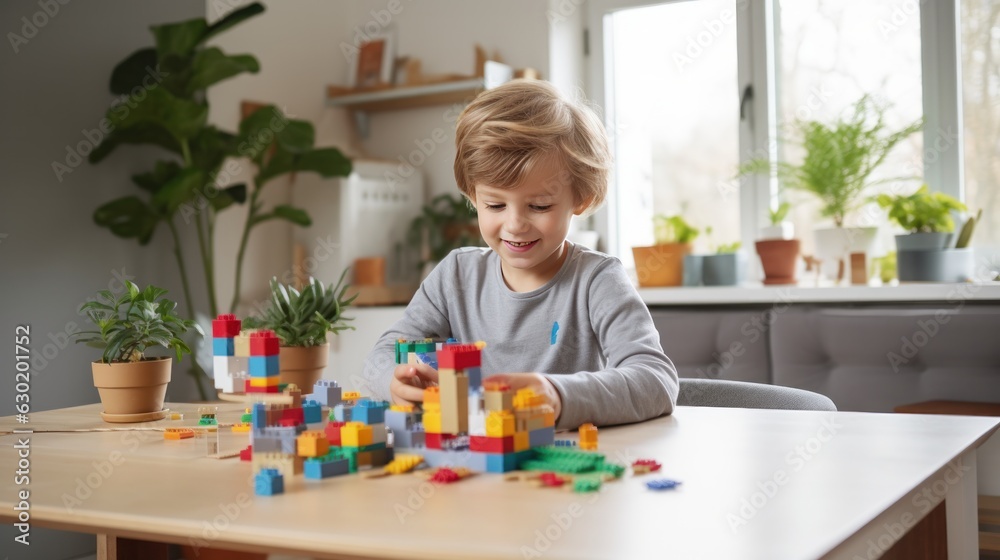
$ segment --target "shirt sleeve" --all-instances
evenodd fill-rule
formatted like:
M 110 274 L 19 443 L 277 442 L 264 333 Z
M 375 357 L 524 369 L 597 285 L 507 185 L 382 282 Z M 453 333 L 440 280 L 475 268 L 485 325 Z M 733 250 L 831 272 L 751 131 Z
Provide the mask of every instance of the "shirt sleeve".
M 676 369 L 664 352 L 648 309 L 631 283 L 620 261 L 611 259 L 596 271 L 588 289 L 590 321 L 607 362 L 604 370 L 569 374 L 546 374 L 562 398 L 562 411 L 557 423 L 558 429 L 572 429 L 588 422 L 600 425 L 608 425 L 637 422 L 671 413 L 676 405 L 679 383 Z
M 384 332 L 366 358 L 363 369 L 363 390 L 374 398 L 391 401 L 390 386 L 395 366 L 395 342 L 400 339 L 414 340 L 427 338 L 444 339 L 451 336 L 451 331 L 443 284 L 448 283 L 454 284 L 454 277 L 457 269 L 454 252 L 438 264 L 422 283 L 406 308 L 403 317 Z

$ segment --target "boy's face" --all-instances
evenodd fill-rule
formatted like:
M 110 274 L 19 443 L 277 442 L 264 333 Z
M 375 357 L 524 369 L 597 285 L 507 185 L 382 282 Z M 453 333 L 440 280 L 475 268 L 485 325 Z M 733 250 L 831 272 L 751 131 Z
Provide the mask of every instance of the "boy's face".
M 586 202 L 576 202 L 570 176 L 559 158 L 549 157 L 539 161 L 516 188 L 507 189 L 478 184 L 475 189 L 475 201 L 481 233 L 485 241 L 501 258 L 504 276 L 510 286 L 517 291 L 527 291 L 541 286 L 555 275 L 563 261 L 564 245 L 572 216 L 580 214 L 586 208 Z

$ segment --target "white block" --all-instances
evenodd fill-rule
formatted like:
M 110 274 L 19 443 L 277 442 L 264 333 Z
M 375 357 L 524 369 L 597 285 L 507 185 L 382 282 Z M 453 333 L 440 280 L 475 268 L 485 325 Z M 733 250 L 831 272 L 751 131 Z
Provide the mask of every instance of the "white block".
M 470 436 L 487 436 L 486 427 L 486 415 L 483 411 L 469 414 L 469 421 L 468 426 Z

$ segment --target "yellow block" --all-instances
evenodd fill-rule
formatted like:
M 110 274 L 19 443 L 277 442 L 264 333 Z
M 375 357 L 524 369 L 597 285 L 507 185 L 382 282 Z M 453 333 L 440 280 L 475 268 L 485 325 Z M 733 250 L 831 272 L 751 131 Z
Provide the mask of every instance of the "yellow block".
M 518 452 L 528 450 L 530 446 L 529 432 L 516 432 L 514 435 L 514 441 L 513 439 L 514 447 L 514 452 Z
M 439 414 L 441 411 L 441 407 L 439 402 L 424 402 L 423 408 L 424 414 L 429 413 L 435 413 Z
M 440 412 L 424 412 L 422 419 L 425 433 L 431 433 L 440 434 L 442 429 Z
M 305 431 L 297 439 L 297 455 L 304 457 L 315 457 L 325 455 L 329 452 L 330 446 L 324 432 L 316 431 Z
M 248 423 L 237 423 L 232 426 L 231 431 L 234 432 L 250 432 L 252 426 Z
M 253 387 L 275 387 L 279 385 L 280 379 L 279 375 L 264 377 L 250 377 L 250 385 Z
M 515 435 L 515 416 L 508 411 L 489 411 L 486 421 L 486 431 L 488 437 L 505 437 Z
M 423 396 L 425 407 L 427 403 L 440 403 L 440 387 L 429 387 L 424 389 Z
M 402 405 L 394 404 L 390 406 L 390 410 L 399 412 L 410 413 L 415 411 L 415 406 L 412 404 Z
M 360 392 L 356 391 L 349 391 L 342 394 L 342 400 L 347 401 L 357 400 L 361 398 Z
M 373 430 L 371 426 L 360 422 L 349 422 L 341 428 L 341 446 L 359 447 L 373 444 Z

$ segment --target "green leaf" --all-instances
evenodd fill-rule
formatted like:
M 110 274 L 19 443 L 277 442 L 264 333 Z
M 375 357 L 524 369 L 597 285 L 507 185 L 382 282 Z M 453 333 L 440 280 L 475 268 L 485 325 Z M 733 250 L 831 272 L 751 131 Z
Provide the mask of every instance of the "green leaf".
M 218 191 L 215 196 L 210 199 L 213 208 L 217 211 L 221 210 L 235 203 L 245 203 L 247 195 L 247 188 L 245 184 L 237 184 Z
M 268 105 L 253 112 L 241 121 L 237 137 L 237 150 L 239 154 L 252 160 L 261 165 L 269 147 L 274 143 L 276 130 L 286 124 L 287 120 L 279 109 L 273 105 Z
M 190 147 L 193 166 L 202 169 L 211 174 L 221 166 L 227 157 L 237 155 L 237 137 L 231 133 L 220 130 L 212 126 L 206 126 L 200 130 L 190 142 Z
M 169 216 L 173 214 L 181 205 L 194 199 L 199 192 L 207 186 L 207 179 L 203 171 L 199 169 L 188 168 L 184 170 L 166 184 L 154 194 L 153 201 L 154 206 Z
M 259 72 L 259 64 L 256 58 L 250 55 L 226 55 L 220 49 L 214 47 L 196 52 L 191 65 L 191 73 L 185 88 L 185 94 L 190 95 L 196 91 L 205 89 L 214 84 L 245 72 L 254 73 Z
M 258 219 L 258 223 L 272 219 L 280 218 L 300 226 L 307 227 L 312 224 L 311 220 L 307 213 L 301 209 L 295 208 L 289 205 L 277 205 L 271 214 L 265 214 Z
M 280 148 L 258 176 L 259 185 L 280 175 L 293 172 L 314 172 L 325 178 L 350 175 L 352 168 L 351 161 L 335 148 L 326 148 L 316 149 L 300 154 L 292 154 Z
M 132 179 L 135 184 L 141 188 L 150 192 L 155 193 L 180 172 L 181 167 L 176 161 L 157 161 L 153 171 L 142 174 L 133 175 Z
M 217 21 L 208 28 L 201 40 L 204 41 L 244 21 L 262 13 L 265 11 L 264 6 L 256 2 L 236 10 Z
M 160 219 L 158 215 L 145 203 L 135 196 L 129 196 L 110 201 L 94 211 L 93 219 L 98 226 L 109 228 L 114 235 L 124 238 L 136 238 L 141 245 L 146 245 L 150 240 Z
M 295 154 L 299 153 L 303 153 L 309 150 L 313 147 L 315 136 L 315 131 L 313 125 L 309 122 L 298 120 L 291 120 L 286 123 L 284 127 L 277 131 L 276 136 L 276 140 L 281 148 L 287 152 Z
M 168 57 L 187 58 L 198 44 L 208 36 L 209 28 L 204 18 L 197 18 L 180 22 L 150 26 L 155 39 L 156 51 L 161 61 Z
M 133 93 L 133 89 L 137 87 L 148 87 L 142 82 L 148 76 L 155 75 L 158 62 L 157 52 L 155 48 L 147 47 L 134 52 L 121 62 L 113 69 L 109 85 L 111 93 L 118 95 L 127 95 Z
M 110 110 L 108 116 L 111 124 L 118 128 L 127 129 L 140 126 L 145 127 L 157 127 L 167 131 L 178 142 L 194 137 L 206 124 L 208 112 L 207 105 L 176 97 L 163 88 L 155 88 L 145 92 L 145 98 L 131 97 L 121 105 Z
M 101 142 L 88 156 L 88 161 L 93 164 L 102 160 L 120 145 L 127 144 L 150 144 L 162 147 L 176 154 L 181 155 L 180 142 L 166 129 L 154 123 L 142 123 L 123 129 L 115 129 L 103 138 Z M 109 117 L 117 109 L 113 108 L 108 113 Z

